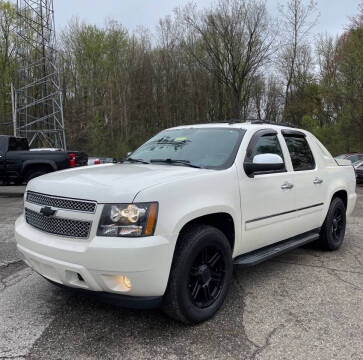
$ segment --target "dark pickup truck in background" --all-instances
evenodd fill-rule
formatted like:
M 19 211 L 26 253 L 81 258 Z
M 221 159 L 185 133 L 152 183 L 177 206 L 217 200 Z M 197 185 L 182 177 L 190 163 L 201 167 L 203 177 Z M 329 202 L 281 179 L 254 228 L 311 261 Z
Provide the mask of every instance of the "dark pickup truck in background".
M 87 165 L 88 157 L 86 153 L 75 151 L 29 151 L 29 145 L 26 138 L 8 136 L 4 135 L 0 135 L 0 180 L 4 183 L 8 183 L 13 182 L 19 184 L 26 182 L 38 176 L 55 171 L 80 166 Z

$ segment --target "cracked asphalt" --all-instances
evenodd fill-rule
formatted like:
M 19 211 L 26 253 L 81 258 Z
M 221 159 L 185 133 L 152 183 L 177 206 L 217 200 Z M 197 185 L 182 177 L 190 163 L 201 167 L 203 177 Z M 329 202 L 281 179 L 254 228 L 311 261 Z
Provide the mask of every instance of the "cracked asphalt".
M 180 359 L 348 359 L 363 360 L 363 187 L 356 188 L 359 196 L 357 207 L 348 221 L 345 242 L 338 252 L 325 252 L 309 247 L 300 248 L 247 270 L 235 270 L 233 281 L 226 303 L 212 320 L 194 327 L 185 326 L 169 319 L 158 310 L 140 311 L 124 309 L 99 302 L 95 299 L 58 288 L 50 284 L 24 264 L 17 256 L 13 233 L 13 223 L 22 210 L 22 187 L 0 187 L 0 359 Z

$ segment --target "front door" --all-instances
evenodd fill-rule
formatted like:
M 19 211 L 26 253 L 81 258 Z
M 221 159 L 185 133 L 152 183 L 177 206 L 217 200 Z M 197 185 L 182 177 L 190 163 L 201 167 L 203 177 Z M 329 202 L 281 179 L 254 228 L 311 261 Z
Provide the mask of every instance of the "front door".
M 278 172 L 260 174 L 256 174 L 252 177 L 248 177 L 242 168 L 240 175 L 240 185 L 242 220 L 242 234 L 241 251 L 246 252 L 283 240 L 296 235 L 296 230 L 294 229 L 295 217 L 294 211 L 295 207 L 295 189 L 292 182 L 292 175 L 289 167 L 286 162 L 286 158 L 287 154 L 282 151 L 281 144 L 282 137 L 274 129 L 265 129 L 256 131 L 252 136 L 247 149 L 246 160 L 252 160 L 254 156 L 258 154 L 269 153 L 276 154 L 282 157 L 286 168 Z

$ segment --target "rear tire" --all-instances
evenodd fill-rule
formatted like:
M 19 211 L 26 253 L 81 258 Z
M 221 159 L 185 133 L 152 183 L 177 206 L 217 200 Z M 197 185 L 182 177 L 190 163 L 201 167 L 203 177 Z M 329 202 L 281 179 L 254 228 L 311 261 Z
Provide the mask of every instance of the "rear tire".
M 339 249 L 343 242 L 345 234 L 346 224 L 346 208 L 344 203 L 342 199 L 338 197 L 334 197 L 331 203 L 325 220 L 323 225 L 321 229 L 319 243 L 320 247 L 326 250 L 332 251 Z
M 214 316 L 222 305 L 228 291 L 232 276 L 232 254 L 230 245 L 225 235 L 219 230 L 211 226 L 203 225 L 194 225 L 181 234 L 176 247 L 167 289 L 163 301 L 163 309 L 166 314 L 175 319 L 187 324 L 195 324 L 209 319 Z
M 29 170 L 25 175 L 25 180 L 27 183 L 31 180 L 35 178 L 46 174 L 51 172 L 45 169 L 32 169 L 34 170 Z

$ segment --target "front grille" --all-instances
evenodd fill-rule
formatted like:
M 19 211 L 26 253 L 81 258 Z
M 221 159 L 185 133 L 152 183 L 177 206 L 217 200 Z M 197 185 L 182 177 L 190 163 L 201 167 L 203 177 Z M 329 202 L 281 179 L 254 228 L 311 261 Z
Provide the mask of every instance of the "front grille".
M 92 222 L 53 217 L 48 217 L 36 212 L 29 209 L 25 208 L 25 216 L 27 223 L 36 228 L 42 231 L 53 234 L 69 237 L 84 238 L 88 238 L 92 223 Z
M 96 204 L 95 202 L 79 200 L 69 199 L 42 194 L 30 191 L 27 192 L 26 200 L 29 202 L 34 203 L 39 205 L 43 205 L 70 210 L 87 212 L 91 213 L 95 213 Z

